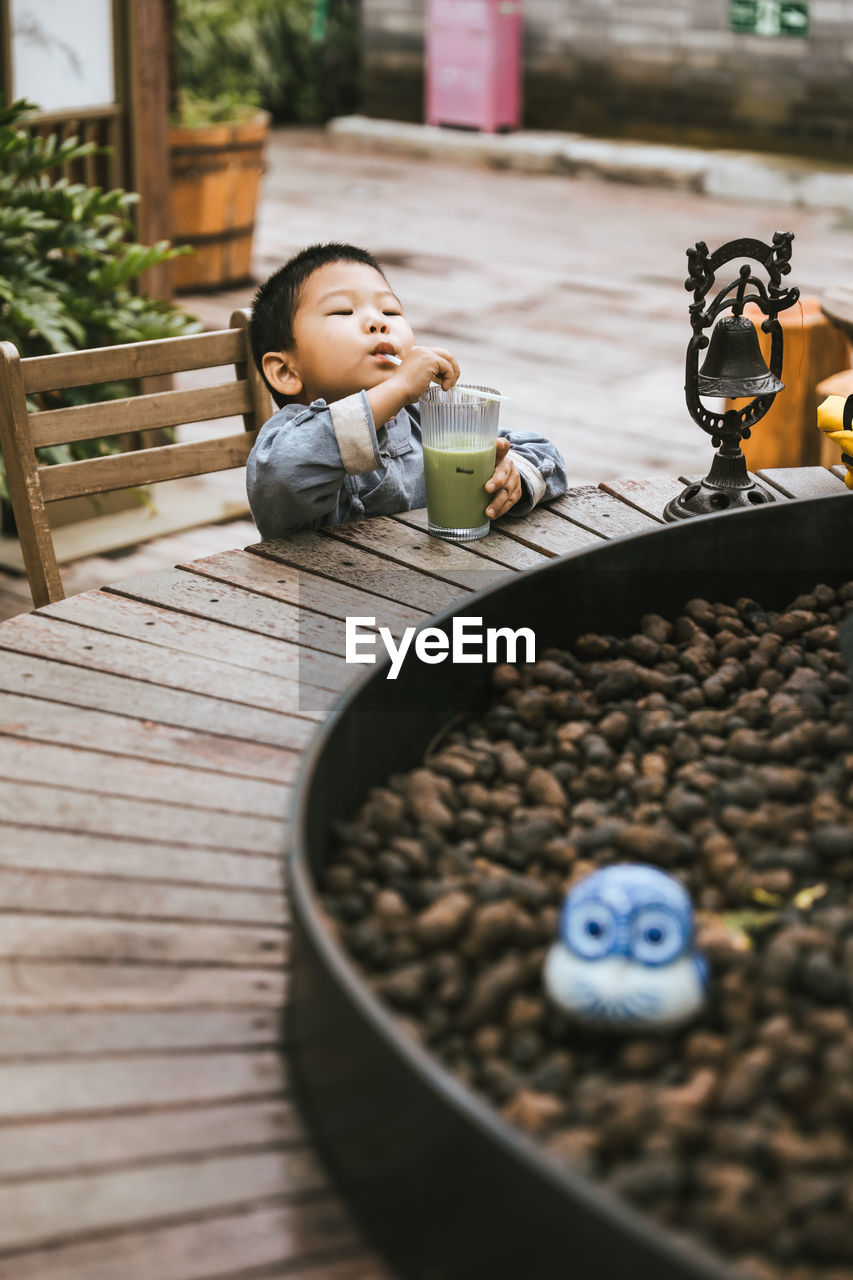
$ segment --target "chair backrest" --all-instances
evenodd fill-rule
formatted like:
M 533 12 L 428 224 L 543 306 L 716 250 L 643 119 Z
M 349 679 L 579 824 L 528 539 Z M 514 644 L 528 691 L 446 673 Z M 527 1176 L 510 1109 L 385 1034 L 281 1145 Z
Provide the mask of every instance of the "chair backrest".
M 252 360 L 248 339 L 248 310 L 234 311 L 227 330 L 21 359 L 13 344 L 0 341 L 0 448 L 24 562 L 36 608 L 64 596 L 45 504 L 62 498 L 98 493 L 244 466 L 258 430 L 274 409 L 268 391 Z M 244 429 L 240 434 L 151 447 L 53 465 L 39 464 L 36 449 L 242 414 Z M 165 390 L 116 400 L 29 412 L 26 396 L 107 382 L 147 378 L 233 364 L 236 378 L 203 388 Z

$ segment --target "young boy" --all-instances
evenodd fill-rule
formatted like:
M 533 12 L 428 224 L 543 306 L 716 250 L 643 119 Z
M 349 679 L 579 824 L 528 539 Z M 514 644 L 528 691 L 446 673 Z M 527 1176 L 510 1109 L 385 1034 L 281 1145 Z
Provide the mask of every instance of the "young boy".
M 418 346 L 400 304 L 374 257 L 351 245 L 328 244 L 309 247 L 295 256 L 260 286 L 254 299 L 249 331 L 254 358 L 279 409 L 261 430 L 247 462 L 247 489 L 253 516 L 263 538 L 425 506 L 423 459 L 417 400 L 433 380 L 448 390 L 460 377 L 457 362 L 447 350 Z M 486 488 L 491 496 L 487 516 L 524 515 L 540 501 L 558 496 L 567 487 L 564 461 L 554 445 L 536 432 L 500 430 L 496 469 Z

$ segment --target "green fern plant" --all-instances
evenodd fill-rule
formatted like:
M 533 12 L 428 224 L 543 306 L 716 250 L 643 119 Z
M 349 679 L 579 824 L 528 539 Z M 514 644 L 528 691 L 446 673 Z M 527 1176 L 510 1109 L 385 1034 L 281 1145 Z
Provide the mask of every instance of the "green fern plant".
M 141 273 L 185 250 L 171 248 L 166 241 L 145 247 L 128 239 L 131 207 L 139 197 L 121 189 L 106 191 L 61 177 L 63 167 L 97 150 L 95 144 L 38 136 L 24 126 L 36 107 L 22 99 L 0 110 L 0 339 L 12 341 L 23 357 L 178 335 L 199 331 L 201 324 L 168 301 L 133 291 Z M 113 383 L 38 397 L 32 407 L 45 408 L 117 398 L 132 393 L 129 384 Z M 96 440 L 40 450 L 40 461 L 57 462 L 114 452 L 118 447 L 113 440 Z M 0 456 L 0 495 L 7 497 L 5 473 Z

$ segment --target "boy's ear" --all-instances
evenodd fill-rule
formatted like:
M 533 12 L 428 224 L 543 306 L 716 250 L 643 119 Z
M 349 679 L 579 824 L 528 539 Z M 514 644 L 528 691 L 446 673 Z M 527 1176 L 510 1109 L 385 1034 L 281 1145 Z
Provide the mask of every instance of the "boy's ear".
M 288 397 L 297 396 L 302 390 L 303 384 L 289 352 L 271 351 L 265 353 L 262 358 L 262 364 L 263 372 L 270 385 L 283 395 Z

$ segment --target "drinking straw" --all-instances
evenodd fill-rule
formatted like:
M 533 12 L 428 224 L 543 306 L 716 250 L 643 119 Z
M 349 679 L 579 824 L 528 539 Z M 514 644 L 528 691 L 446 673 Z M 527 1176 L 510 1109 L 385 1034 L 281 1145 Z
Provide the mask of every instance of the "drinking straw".
M 485 391 L 484 390 L 457 383 L 454 388 L 461 391 L 465 391 L 472 395 L 484 398 L 491 401 L 496 400 L 509 400 L 509 397 L 498 394 Z M 402 359 L 398 356 L 387 353 L 381 353 L 386 360 L 398 366 L 402 364 Z

